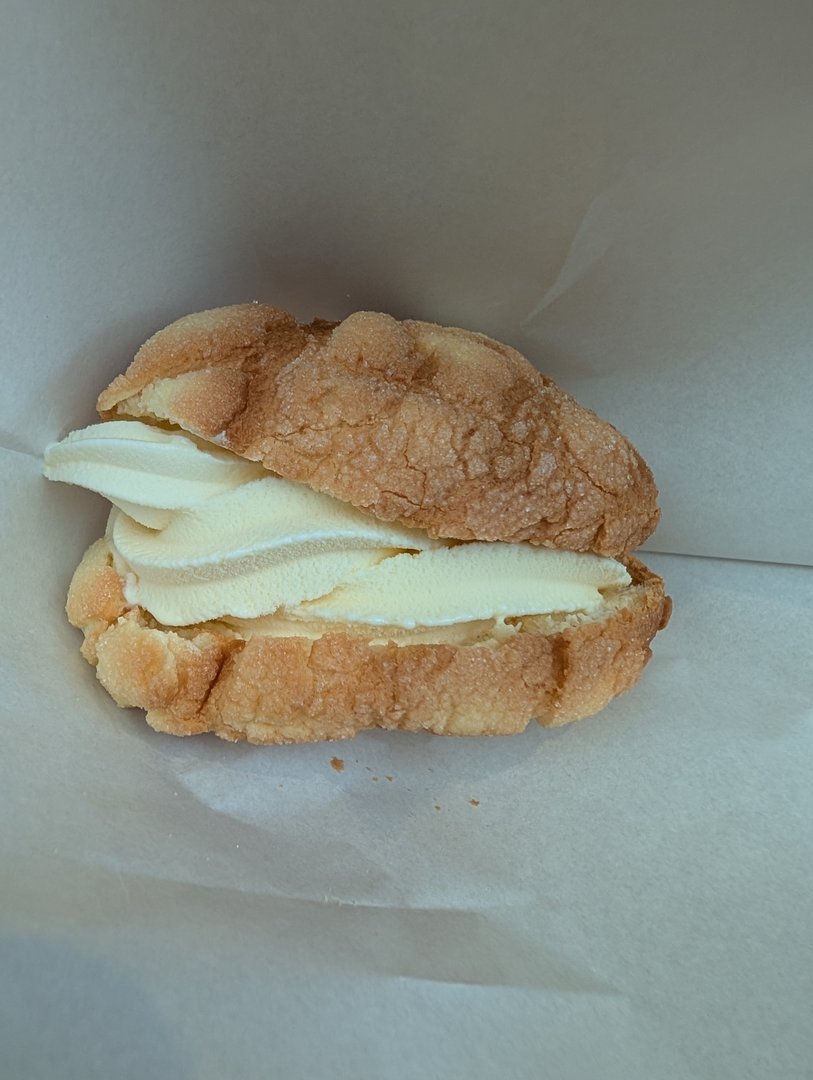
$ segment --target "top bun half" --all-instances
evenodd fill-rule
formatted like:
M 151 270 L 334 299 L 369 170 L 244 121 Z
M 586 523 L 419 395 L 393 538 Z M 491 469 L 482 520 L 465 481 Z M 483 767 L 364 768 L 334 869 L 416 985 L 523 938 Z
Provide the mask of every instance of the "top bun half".
M 531 543 L 616 557 L 625 555 L 649 537 L 658 522 L 657 490 L 647 465 L 624 435 L 578 403 L 513 349 L 474 332 L 361 311 L 336 324 L 318 320 L 302 326 L 286 311 L 259 304 L 245 304 L 189 315 L 154 335 L 141 348 L 129 368 L 100 395 L 97 408 L 104 418 L 133 418 L 174 425 L 227 448 L 291 480 L 302 482 L 384 520 L 424 529 L 431 537 Z

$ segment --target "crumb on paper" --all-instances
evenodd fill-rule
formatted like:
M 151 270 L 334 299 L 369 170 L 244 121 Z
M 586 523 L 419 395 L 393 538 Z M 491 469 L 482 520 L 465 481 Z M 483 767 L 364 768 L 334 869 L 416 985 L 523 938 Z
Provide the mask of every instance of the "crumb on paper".
M 330 762 L 331 767 L 338 773 L 344 771 L 345 765 L 344 760 L 334 755 Z
M 385 780 L 392 782 L 394 778 L 392 775 L 385 775 Z
M 469 801 L 471 806 L 476 807 L 480 805 L 480 801 L 478 799 L 472 798 Z
M 374 776 L 371 777 L 372 781 L 377 782 L 378 782 L 380 778 L 379 777 L 374 775 Z
M 441 806 L 439 804 L 435 803 L 434 805 L 434 809 L 437 811 L 439 811 L 441 810 Z

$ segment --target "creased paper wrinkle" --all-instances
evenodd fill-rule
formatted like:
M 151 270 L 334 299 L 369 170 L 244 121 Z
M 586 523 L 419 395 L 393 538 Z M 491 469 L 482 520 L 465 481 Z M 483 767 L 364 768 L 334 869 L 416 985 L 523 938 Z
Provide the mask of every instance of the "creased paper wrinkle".
M 64 917 L 97 933 L 126 914 L 130 921 L 154 920 L 154 933 L 160 938 L 182 936 L 200 922 L 224 918 L 224 930 L 238 926 L 243 941 L 262 940 L 274 950 L 278 963 L 294 962 L 304 968 L 333 965 L 343 973 L 467 986 L 536 989 L 565 994 L 616 995 L 618 991 L 604 980 L 560 957 L 556 950 L 535 938 L 505 926 L 496 918 L 481 911 L 339 903 L 329 897 L 315 899 L 256 892 L 236 884 L 178 881 L 131 869 L 125 870 L 63 858 L 58 861 L 69 904 Z M 8 914 L 14 909 L 22 920 L 48 900 L 12 890 L 7 899 Z M 92 896 L 92 909 L 82 902 L 83 895 Z M 41 868 L 44 875 L 53 874 L 53 865 Z M 28 882 L 33 881 L 29 863 Z
M 612 245 L 619 227 L 620 217 L 618 206 L 613 205 L 612 190 L 597 196 L 589 203 L 576 230 L 562 265 L 553 283 L 536 304 L 519 324 L 526 329 L 534 324 L 543 311 L 579 282 L 603 257 Z
M 770 110 L 749 115 L 747 125 L 709 132 L 657 159 L 638 158 L 627 163 L 618 179 L 597 194 L 587 204 L 554 281 L 519 324 L 533 336 L 532 329 L 542 318 L 545 311 L 570 290 L 582 282 L 617 243 L 634 253 L 649 234 L 668 227 L 696 228 L 703 216 L 710 217 L 708 242 L 696 250 L 697 268 L 704 268 L 710 257 L 724 263 L 732 237 L 742 232 L 742 214 L 728 218 L 708 213 L 708 199 L 719 199 L 730 208 L 742 203 L 748 224 L 756 205 L 764 212 L 767 198 L 779 199 L 772 191 L 776 170 L 783 164 L 782 177 L 809 174 L 813 161 L 809 140 L 800 138 L 800 131 L 810 128 L 808 103 L 779 115 Z M 676 285 L 668 279 L 674 268 L 665 249 L 662 270 L 665 290 L 672 292 Z M 737 177 L 738 187 L 732 187 L 732 178 Z M 638 255 L 648 257 L 643 247 Z M 754 265 L 760 252 L 754 251 Z
M 42 456 L 21 446 L 12 445 L 15 440 L 10 434 L 4 434 L 0 436 L 0 453 L 27 458 L 37 463 L 41 470 Z

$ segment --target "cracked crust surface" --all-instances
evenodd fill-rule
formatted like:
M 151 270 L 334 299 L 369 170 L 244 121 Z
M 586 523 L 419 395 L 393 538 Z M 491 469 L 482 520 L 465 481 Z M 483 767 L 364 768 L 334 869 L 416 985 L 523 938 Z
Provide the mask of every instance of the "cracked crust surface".
M 212 623 L 175 630 L 159 626 L 143 609 L 128 606 L 105 539 L 88 549 L 73 578 L 68 599 L 68 618 L 84 632 L 83 656 L 95 667 L 100 681 L 120 706 L 144 708 L 151 727 L 177 736 L 212 732 L 226 740 L 270 744 L 344 739 L 372 727 L 457 735 L 513 734 L 524 729 L 532 718 L 549 727 L 591 715 L 634 684 L 650 657 L 650 641 L 668 619 L 671 606 L 660 578 L 635 559 L 626 561 L 634 583 L 607 600 L 597 616 L 538 616 L 522 619 L 519 631 L 506 641 L 483 645 L 371 644 L 357 633 L 330 633 L 318 638 L 257 636 L 246 640 Z
M 631 444 L 614 428 L 584 408 L 513 349 L 473 332 L 366 312 L 355 313 L 338 325 L 317 320 L 305 327 L 277 308 L 249 303 L 188 316 L 155 335 L 142 347 L 129 369 L 102 392 L 97 405 L 103 417 L 133 417 L 172 424 L 217 442 L 281 475 L 337 497 L 384 520 L 424 529 L 433 537 L 524 542 L 618 557 L 638 546 L 658 524 L 657 491 L 649 469 Z

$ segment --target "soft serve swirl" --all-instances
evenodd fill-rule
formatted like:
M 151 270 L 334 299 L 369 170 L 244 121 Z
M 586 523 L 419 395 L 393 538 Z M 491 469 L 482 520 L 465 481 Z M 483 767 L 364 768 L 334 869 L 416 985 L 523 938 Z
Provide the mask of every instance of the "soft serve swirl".
M 71 434 L 45 451 L 45 476 L 98 491 L 114 503 L 106 531 L 128 603 L 140 605 L 164 625 L 183 626 L 224 617 L 250 621 L 279 613 L 292 621 L 356 624 L 407 629 L 450 626 L 523 615 L 589 610 L 602 603 L 601 591 L 625 586 L 631 580 L 623 565 L 611 559 L 523 544 L 433 541 L 426 533 L 383 522 L 340 501 L 269 473 L 261 466 L 185 435 L 126 420 L 105 422 Z

